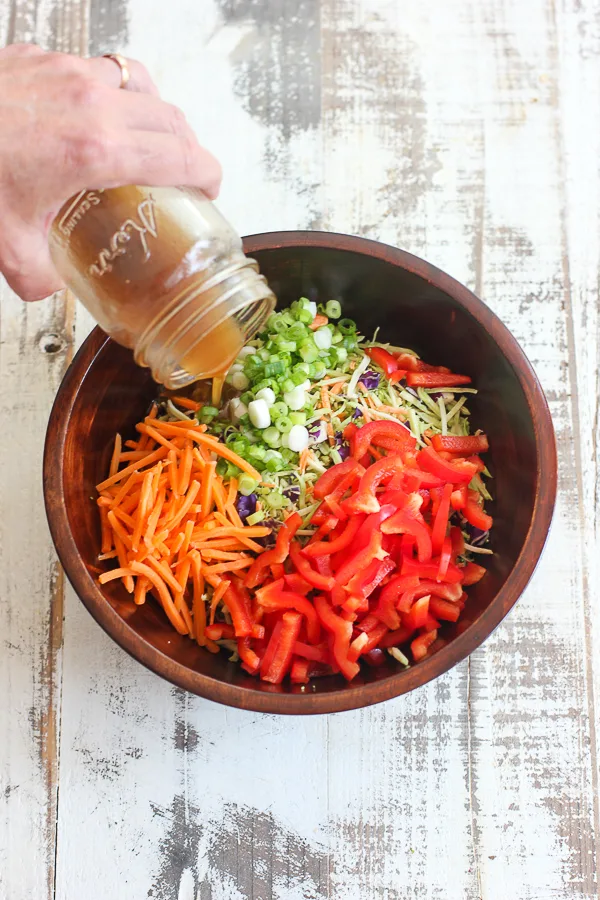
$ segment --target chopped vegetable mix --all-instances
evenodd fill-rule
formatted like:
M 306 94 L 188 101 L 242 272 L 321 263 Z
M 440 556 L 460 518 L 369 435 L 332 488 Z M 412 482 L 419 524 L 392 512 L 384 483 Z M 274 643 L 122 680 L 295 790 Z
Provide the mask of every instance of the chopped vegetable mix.
M 137 428 L 137 440 L 116 439 L 107 478 L 97 486 L 102 538 L 101 558 L 116 565 L 98 577 L 102 584 L 119 578 L 137 605 L 153 594 L 175 629 L 214 653 L 224 648 L 250 674 L 277 685 L 286 677 L 303 686 L 316 676 L 339 673 L 351 681 L 364 664 L 379 667 L 387 654 L 404 667 L 435 652 L 443 623 L 456 623 L 469 599 L 463 588 L 477 583 L 487 572 L 473 558 L 493 552 L 487 546 L 493 521 L 483 504 L 491 498 L 484 480 L 490 475 L 480 455 L 490 449 L 486 434 L 470 434 L 468 396 L 475 393 L 470 377 L 424 362 L 411 350 L 364 339 L 335 299 L 322 306 L 303 298 L 269 318 L 265 331 L 244 347 L 226 377 L 227 393 L 220 409 L 189 397 L 160 397 Z

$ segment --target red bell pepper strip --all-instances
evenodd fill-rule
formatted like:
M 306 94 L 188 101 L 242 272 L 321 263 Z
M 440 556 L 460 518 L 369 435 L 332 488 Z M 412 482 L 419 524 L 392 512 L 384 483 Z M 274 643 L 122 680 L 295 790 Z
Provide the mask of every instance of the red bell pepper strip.
M 405 490 L 409 490 L 407 484 L 411 479 L 416 485 L 415 490 L 422 488 L 440 487 L 445 483 L 442 478 L 427 471 L 422 471 L 416 468 L 406 466 L 404 474 L 404 482 L 403 486 Z
M 270 569 L 271 575 L 273 579 L 277 580 L 282 578 L 284 574 L 284 568 L 282 563 L 274 563 L 270 565 Z
M 396 567 L 396 563 L 389 556 L 382 560 L 375 559 L 368 565 L 364 571 L 358 573 L 352 577 L 346 586 L 346 590 L 349 592 L 350 596 L 365 600 L 377 589 L 382 582 Z M 348 609 L 347 603 L 343 606 Z M 362 604 L 358 604 L 357 608 Z
M 393 448 L 397 446 L 400 453 L 408 453 L 413 452 L 417 444 L 416 440 L 408 428 L 398 422 L 380 420 L 368 423 L 357 429 L 352 440 L 352 455 L 355 459 L 359 459 L 367 452 L 370 445 L 382 446 L 386 449 L 390 449 L 390 441 Z
M 362 653 L 366 654 L 378 646 L 379 646 L 383 638 L 388 632 L 387 626 L 379 621 L 375 628 L 367 633 L 369 639 L 363 648 Z
M 340 521 L 334 516 L 330 514 L 311 537 L 309 541 L 309 545 L 319 542 L 330 533 L 334 532 Z
M 392 504 L 384 503 L 378 513 L 369 514 L 364 520 L 352 543 L 352 551 L 356 552 L 369 544 L 373 531 L 381 531 L 381 524 L 395 513 L 396 509 Z M 391 549 L 381 541 L 384 550 L 389 553 Z M 385 535 L 384 539 L 389 544 L 391 536 Z M 343 561 L 345 560 L 341 560 L 340 565 Z
M 424 470 L 439 477 L 446 483 L 459 484 L 464 483 L 468 483 L 476 472 L 476 467 L 467 462 L 459 463 L 451 463 L 442 459 L 433 447 L 429 446 L 420 451 L 417 457 L 418 464 Z
M 380 626 L 381 622 L 374 614 L 370 613 L 357 624 L 357 628 L 362 631 L 369 633 Z
M 247 591 L 243 584 L 238 580 L 232 579 L 223 597 L 223 603 L 227 608 L 231 617 L 236 637 L 248 637 L 252 635 L 253 622 L 251 616 L 250 599 Z
M 302 524 L 302 518 L 298 513 L 294 513 L 288 517 L 280 528 L 277 535 L 275 547 L 271 550 L 265 551 L 258 556 L 248 571 L 245 581 L 246 588 L 254 588 L 263 581 L 266 569 L 273 564 L 284 563 L 288 557 L 290 549 L 290 543 L 293 537 Z
M 452 556 L 452 542 L 450 536 L 446 536 L 443 541 L 440 556 L 440 560 L 438 574 L 438 579 L 443 580 L 447 572 Z
M 411 535 L 416 539 L 417 547 L 417 554 L 420 563 L 427 563 L 432 557 L 432 543 L 430 533 L 428 527 L 423 521 L 419 519 L 406 508 L 398 511 L 391 517 L 381 524 L 381 529 L 384 534 L 394 534 L 398 533 Z
M 376 490 L 386 480 L 403 471 L 403 462 L 399 456 L 389 456 L 381 459 L 371 465 L 362 476 L 356 493 L 344 502 L 344 507 L 348 513 L 353 514 L 360 512 L 375 513 L 380 510 L 380 504 L 376 496 Z
M 341 672 L 348 680 L 352 680 L 360 670 L 359 665 L 355 662 L 351 662 L 348 658 L 348 654 L 353 631 L 351 622 L 345 621 L 342 617 L 337 615 L 327 600 L 321 593 L 315 597 L 315 608 L 323 626 L 332 636 L 332 652 L 334 660 Z
M 443 492 L 443 488 L 436 487 L 438 488 L 431 488 L 430 492 L 431 508 L 431 513 L 432 521 L 434 520 L 438 510 L 442 498 Z
M 207 625 L 205 631 L 210 640 L 217 641 L 222 639 L 235 640 L 236 636 L 234 626 L 229 623 L 218 622 L 211 625 Z M 258 624 L 253 624 L 251 634 L 248 639 L 252 638 L 260 640 L 265 636 L 265 627 Z
M 348 652 L 348 660 L 351 662 L 356 662 L 366 646 L 369 644 L 369 637 L 366 633 L 362 632 L 351 642 Z
M 429 647 L 433 644 L 437 637 L 437 630 L 435 630 L 421 635 L 414 639 L 411 644 L 411 651 L 415 662 L 416 662 L 424 658 L 427 654 Z
M 493 518 L 485 513 L 481 506 L 472 500 L 468 500 L 466 505 L 462 511 L 464 518 L 474 527 L 487 532 L 493 525 Z
M 475 455 L 473 456 L 469 456 L 466 461 L 475 466 L 478 474 L 484 471 L 486 467 L 484 462 L 479 456 Z
M 364 613 L 368 612 L 369 606 L 368 599 L 361 596 L 349 594 L 346 600 L 344 600 L 341 606 L 344 611 L 352 613 Z
M 434 388 L 438 387 L 442 388 L 470 384 L 472 379 L 468 376 L 433 372 L 409 372 L 407 375 L 407 385 L 414 387 L 427 387 Z
M 436 581 L 439 573 L 439 559 L 434 559 L 430 562 L 423 563 L 405 558 L 402 563 L 401 574 L 406 575 L 416 575 L 420 577 Z M 450 563 L 443 581 L 451 584 L 462 583 L 464 570 L 451 563 Z
M 432 445 L 436 451 L 447 451 L 453 453 L 457 453 L 466 456 L 477 454 L 489 450 L 489 442 L 487 436 L 483 434 L 468 436 L 445 435 L 435 434 L 432 439 Z
M 466 505 L 468 497 L 467 496 L 468 490 L 466 482 L 452 492 L 450 500 L 452 509 L 456 510 L 463 509 Z
M 266 609 L 271 611 L 283 609 L 294 609 L 306 618 L 307 635 L 309 642 L 313 644 L 318 643 L 320 636 L 320 624 L 313 605 L 306 597 L 301 594 L 283 590 L 284 581 L 280 580 L 260 589 L 256 593 L 259 603 Z
M 303 551 L 306 556 L 311 558 L 324 555 L 330 555 L 345 549 L 352 543 L 364 520 L 364 516 L 357 515 L 350 518 L 345 526 L 341 535 L 330 541 L 320 541 L 308 545 Z
M 309 676 L 310 661 L 305 659 L 293 659 L 290 675 L 290 679 L 293 684 L 306 684 L 310 681 Z
M 335 581 L 338 585 L 343 586 L 347 585 L 351 578 L 362 571 L 375 559 L 381 560 L 386 558 L 388 554 L 382 549 L 382 533 L 373 529 L 369 538 L 369 542 L 366 547 L 360 549 L 349 557 L 346 561 L 337 571 L 335 575 Z
M 387 625 L 392 630 L 397 630 L 400 626 L 400 619 L 396 609 L 396 605 L 401 595 L 410 590 L 418 588 L 420 581 L 417 576 L 409 576 L 397 575 L 392 577 L 382 590 L 379 596 L 377 607 L 374 611 L 374 615 Z
M 250 638 L 239 638 L 237 642 L 238 654 L 246 670 L 252 674 L 257 672 L 260 666 L 260 659 L 256 652 L 252 648 L 250 644 Z
M 393 383 L 397 383 L 401 381 L 406 378 L 407 374 L 407 369 L 397 369 L 388 376 L 390 381 Z
M 314 486 L 313 492 L 315 499 L 323 499 L 335 489 L 342 478 L 351 473 L 356 473 L 356 475 L 362 475 L 364 471 L 362 467 L 353 457 L 349 457 L 348 459 L 327 469 L 319 478 L 316 482 Z
M 419 358 L 407 353 L 402 353 L 397 356 L 398 366 L 405 370 L 414 372 L 418 371 L 420 362 Z
M 302 622 L 302 617 L 298 612 L 286 611 L 275 625 L 260 666 L 260 675 L 262 680 L 276 684 L 281 682 L 289 670 L 294 650 L 294 646 L 299 634 Z
M 291 573 L 289 574 L 284 574 L 284 580 L 287 588 L 292 591 L 306 596 L 314 587 L 297 573 Z
M 314 569 L 308 559 L 304 556 L 298 543 L 293 542 L 290 546 L 290 556 L 293 564 L 300 575 L 315 588 L 319 590 L 331 591 L 335 584 L 334 578 L 330 575 L 324 575 Z
M 462 584 L 466 586 L 472 585 L 479 582 L 484 576 L 487 570 L 483 567 L 473 562 L 469 562 L 463 570 L 464 576 Z
M 424 624 L 422 627 L 425 632 L 437 631 L 440 626 L 440 622 L 432 616 L 429 611 Z
M 401 626 L 401 627 L 386 634 L 381 638 L 379 646 L 382 648 L 387 648 L 401 645 L 407 642 L 414 633 L 414 630 L 404 625 Z
M 385 375 L 389 378 L 391 374 L 395 372 L 399 368 L 397 358 L 383 348 L 377 347 L 364 348 L 366 355 L 377 365 L 384 371 Z
M 329 663 L 330 659 L 327 644 L 312 645 L 304 643 L 305 642 L 296 641 L 294 645 L 294 655 L 303 657 L 316 662 Z
M 430 614 L 438 619 L 454 622 L 458 620 L 461 611 L 457 604 L 434 596 L 431 596 L 429 607 Z
M 408 613 L 403 614 L 403 623 L 408 628 L 415 630 L 424 626 L 426 622 L 429 609 L 430 594 L 428 594 L 416 600 Z
M 433 524 L 431 537 L 432 549 L 432 554 L 437 557 L 441 552 L 444 539 L 445 538 L 448 524 L 450 507 L 450 499 L 452 492 L 452 484 L 446 484 L 443 489 L 442 494 Z
M 452 546 L 452 551 L 454 559 L 460 556 L 464 556 L 465 550 L 465 541 L 461 529 L 457 526 L 453 526 L 450 530 L 450 535 Z

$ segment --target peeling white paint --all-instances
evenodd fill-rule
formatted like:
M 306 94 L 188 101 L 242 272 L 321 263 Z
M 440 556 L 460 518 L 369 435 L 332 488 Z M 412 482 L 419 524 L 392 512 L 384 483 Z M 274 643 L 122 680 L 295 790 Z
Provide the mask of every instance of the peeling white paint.
M 560 498 L 549 544 L 536 576 L 517 608 L 481 650 L 444 677 L 408 696 L 372 709 L 323 718 L 288 719 L 245 713 L 186 696 L 144 670 L 109 641 L 68 588 L 63 653 L 52 652 L 48 617 L 52 555 L 41 511 L 40 466 L 44 425 L 64 361 L 48 359 L 39 351 L 39 334 L 46 329 L 69 334 L 68 316 L 62 307 L 39 303 L 26 309 L 3 289 L 0 308 L 0 416 L 16 433 L 24 452 L 15 459 L 15 432 L 0 431 L 0 896 L 8 900 L 51 897 L 55 843 L 51 817 L 58 784 L 56 900 L 591 900 L 597 896 L 595 853 L 598 838 L 595 696 L 600 688 L 598 641 L 600 532 L 598 528 L 599 363 L 600 56 L 597 47 L 597 10 L 580 3 L 557 8 L 551 0 L 123 0 L 105 5 L 108 35 L 111 22 L 129 22 L 114 48 L 143 58 L 167 98 L 183 106 L 199 134 L 224 162 L 225 180 L 219 206 L 241 232 L 320 226 L 386 240 L 432 260 L 482 294 L 522 342 L 549 395 L 561 460 Z M 318 116 L 314 110 L 285 109 L 304 121 L 288 132 L 244 96 L 244 65 L 272 25 L 272 58 L 265 57 L 276 97 L 288 73 L 278 29 L 283 14 L 294 26 L 286 34 L 305 52 L 317 22 L 321 55 Z M 12 22 L 18 37 L 66 49 L 80 39 L 88 4 L 74 0 L 0 0 L 0 38 Z M 40 724 L 54 723 L 54 756 L 40 749 Z M 82 341 L 90 318 L 78 310 L 76 340 Z M 32 566 L 22 568 L 23 547 L 31 547 Z

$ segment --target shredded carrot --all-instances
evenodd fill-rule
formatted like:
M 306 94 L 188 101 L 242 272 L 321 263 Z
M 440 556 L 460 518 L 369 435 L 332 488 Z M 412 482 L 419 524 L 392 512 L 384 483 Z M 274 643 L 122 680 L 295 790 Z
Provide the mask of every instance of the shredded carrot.
M 330 402 L 327 388 L 323 385 L 320 392 L 321 406 L 325 409 L 331 412 L 331 406 Z
M 192 469 L 193 456 L 192 455 L 192 441 L 186 441 L 181 463 L 178 487 L 180 495 L 185 495 L 189 486 Z
M 229 506 L 234 504 L 237 496 L 238 486 L 238 480 L 233 476 L 230 481 L 229 486 L 226 502 L 226 505 Z
M 226 592 L 230 585 L 230 581 L 223 579 L 217 588 L 213 592 L 210 610 L 210 625 L 214 624 L 215 615 L 218 604 Z
M 150 586 L 150 582 L 145 577 L 141 576 L 137 578 L 134 593 L 134 603 L 137 605 L 142 605 L 145 601 L 147 592 Z
M 248 568 L 253 563 L 253 559 L 250 557 L 245 558 L 232 562 L 228 562 L 204 568 L 205 575 L 209 574 L 213 575 Z
M 101 492 L 106 488 L 121 481 L 140 468 L 153 464 L 167 455 L 166 448 L 161 448 L 150 453 L 142 460 L 140 460 L 138 464 L 134 463 L 124 469 L 120 470 L 96 486 L 97 491 Z
M 308 327 L 312 330 L 315 331 L 322 326 L 327 325 L 329 320 L 327 316 L 318 313 Z
M 164 422 L 158 418 L 155 405 L 150 415 L 138 425 L 139 440 L 126 442 L 129 451 L 124 452 L 121 438 L 116 436 L 107 478 L 97 485 L 101 533 L 101 560 L 115 560 L 115 568 L 98 574 L 101 585 L 119 579 L 137 606 L 145 604 L 148 592 L 155 595 L 172 625 L 181 635 L 186 634 L 212 652 L 218 652 L 220 646 L 207 638 L 205 631 L 207 616 L 204 585 L 211 587 L 213 610 L 217 607 L 229 583 L 223 574 L 246 570 L 263 548 L 253 539 L 268 536 L 270 527 L 245 525 L 237 512 L 238 482 L 234 477 L 225 483 L 216 470 L 215 456 L 225 458 L 260 481 L 260 474 L 212 436 L 205 434 L 205 426 L 184 422 Z
M 198 428 L 190 427 L 185 427 L 184 436 L 196 441 L 208 445 L 213 452 L 232 463 L 255 479 L 259 484 L 262 480 L 260 473 L 244 459 L 237 454 L 230 450 L 227 446 L 211 436 L 207 435 Z M 156 421 L 156 428 L 161 430 L 165 434 L 170 434 L 176 436 L 181 433 L 182 429 L 178 428 L 176 424 Z
M 180 396 L 176 396 L 171 398 L 172 402 L 186 409 L 196 412 L 202 408 L 202 404 L 189 398 Z
M 117 472 L 122 448 L 122 442 L 120 434 L 117 434 L 115 438 L 114 448 L 109 469 L 109 475 L 113 475 Z
M 147 565 L 133 561 L 131 567 L 136 574 L 145 575 L 146 577 L 156 589 L 165 612 L 174 628 L 181 634 L 187 634 L 187 629 L 185 623 L 180 614 L 175 607 L 171 595 L 165 582 L 159 574 Z
M 99 505 L 101 524 L 101 532 L 102 536 L 101 547 L 101 553 L 106 554 L 111 551 L 113 544 L 111 531 L 106 508 L 102 505 Z
M 337 395 L 341 393 L 344 383 L 345 382 L 339 381 L 339 382 L 332 384 L 329 390 L 329 394 Z
M 99 577 L 99 583 L 103 584 L 118 578 L 124 578 L 135 574 L 135 570 L 128 568 L 118 568 L 102 573 Z
M 305 474 L 307 464 L 309 457 L 309 449 L 305 448 L 301 453 L 299 459 L 299 469 L 301 474 Z

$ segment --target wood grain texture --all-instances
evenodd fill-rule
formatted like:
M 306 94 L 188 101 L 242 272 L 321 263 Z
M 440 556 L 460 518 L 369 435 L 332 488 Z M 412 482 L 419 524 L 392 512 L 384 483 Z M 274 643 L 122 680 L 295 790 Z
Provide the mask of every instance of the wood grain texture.
M 124 50 L 145 60 L 166 97 L 182 105 L 201 138 L 223 160 L 226 177 L 220 207 L 242 232 L 318 226 L 386 240 L 432 260 L 481 294 L 520 339 L 546 389 L 557 428 L 562 491 L 549 545 L 534 581 L 516 610 L 480 651 L 435 683 L 381 707 L 310 721 L 263 716 L 217 707 L 161 683 L 109 642 L 67 588 L 64 646 L 60 663 L 60 584 L 52 589 L 53 559 L 42 517 L 39 477 L 44 422 L 69 350 L 49 356 L 38 349 L 41 334 L 54 333 L 69 347 L 70 317 L 58 303 L 24 308 L 4 290 L 0 308 L 0 409 L 29 452 L 15 460 L 6 427 L 0 433 L 0 614 L 2 622 L 0 733 L 9 736 L 0 755 L 4 804 L 0 818 L 0 896 L 9 900 L 52 895 L 57 745 L 61 709 L 56 898 L 190 900 L 590 900 L 597 897 L 598 784 L 596 699 L 600 686 L 599 482 L 598 478 L 600 329 L 598 324 L 600 101 L 600 8 L 595 0 L 492 0 L 402 0 L 205 0 L 91 0 L 91 51 Z M 34 39 L 62 49 L 83 47 L 87 11 L 85 2 L 0 2 L 0 39 Z M 37 550 L 29 570 L 20 568 L 25 545 Z M 78 314 L 77 339 L 86 333 L 90 321 Z
M 58 295 L 43 303 L 24 305 L 1 283 L 0 290 L 0 414 L 2 422 L 0 437 L 0 626 L 3 647 L 0 656 L 0 732 L 3 736 L 3 750 L 0 754 L 0 897 L 15 900 L 29 897 L 50 898 L 54 896 L 60 731 L 61 664 L 64 582 L 41 511 L 42 495 L 40 473 L 45 428 L 53 397 L 72 355 L 74 323 L 74 298 Z M 46 48 L 78 53 L 85 51 L 87 36 L 87 4 L 82 0 L 13 0 L 0 5 L 0 43 L 34 42 Z

